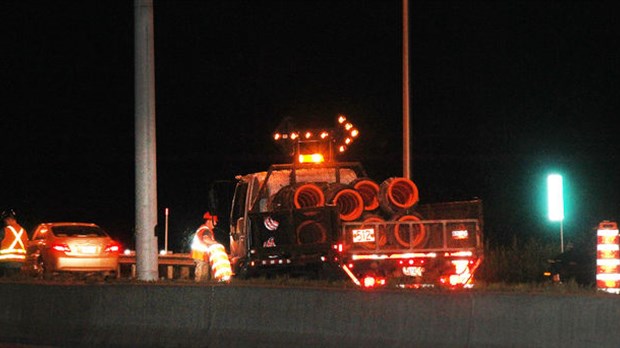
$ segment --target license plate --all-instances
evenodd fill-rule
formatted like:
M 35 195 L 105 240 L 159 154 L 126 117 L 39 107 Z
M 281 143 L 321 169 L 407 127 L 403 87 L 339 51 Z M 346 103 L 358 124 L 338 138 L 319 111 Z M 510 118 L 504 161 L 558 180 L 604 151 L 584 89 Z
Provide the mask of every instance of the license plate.
M 423 274 L 424 269 L 423 267 L 413 266 L 409 266 L 407 267 L 403 267 L 403 269 L 402 270 L 404 275 L 414 277 L 421 277 Z
M 355 229 L 351 232 L 353 232 L 353 242 L 356 243 L 374 242 L 375 240 L 375 234 L 374 229 L 370 228 L 372 229 Z
M 80 253 L 89 254 L 95 254 L 97 251 L 97 247 L 95 246 L 80 246 L 79 249 Z

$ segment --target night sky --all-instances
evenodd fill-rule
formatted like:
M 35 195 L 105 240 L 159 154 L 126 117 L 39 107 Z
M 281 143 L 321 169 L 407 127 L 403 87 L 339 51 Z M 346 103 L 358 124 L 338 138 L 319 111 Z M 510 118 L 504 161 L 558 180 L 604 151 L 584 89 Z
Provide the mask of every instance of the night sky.
M 620 3 L 616 1 L 415 1 L 411 1 L 412 177 L 420 189 L 421 203 L 478 198 L 485 203 L 485 234 L 490 242 L 502 243 L 534 237 L 559 240 L 559 224 L 546 221 L 545 175 L 553 171 L 564 174 L 566 202 L 565 239 L 580 239 L 602 219 L 620 219 L 619 151 L 620 69 Z M 281 119 L 291 117 L 302 127 L 332 127 L 339 112 L 346 115 L 360 128 L 361 138 L 342 159 L 362 161 L 371 177 L 378 181 L 402 174 L 402 36 L 401 1 L 155 1 L 156 102 L 160 233 L 164 230 L 163 208 L 170 207 L 170 244 L 176 251 L 186 247 L 183 239 L 201 223 L 201 215 L 208 207 L 208 192 L 214 181 L 234 179 L 234 175 L 266 170 L 269 164 L 289 161 L 270 138 Z M 134 230 L 134 190 L 133 1 L 5 1 L 0 4 L 0 29 L 3 33 L 0 66 L 2 153 L 0 207 L 16 209 L 20 222 L 30 231 L 39 221 L 94 221 L 131 247 Z

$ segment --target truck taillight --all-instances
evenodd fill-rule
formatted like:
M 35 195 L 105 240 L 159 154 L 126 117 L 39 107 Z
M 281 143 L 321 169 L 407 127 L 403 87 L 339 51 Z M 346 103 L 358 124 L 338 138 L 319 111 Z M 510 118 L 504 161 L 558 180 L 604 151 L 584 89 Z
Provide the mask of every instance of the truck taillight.
M 421 259 L 411 259 L 407 260 L 399 260 L 399 265 L 411 265 L 409 266 L 416 265 L 424 265 L 426 261 L 427 260 Z
M 378 286 L 382 286 L 386 284 L 386 279 L 384 278 L 376 277 L 369 275 L 365 277 L 364 276 L 362 283 L 363 287 L 366 288 L 373 288 Z
M 341 243 L 337 244 L 335 244 L 332 246 L 334 250 L 335 250 L 340 253 L 344 252 L 343 251 L 343 244 Z
M 452 260 L 451 262 L 454 267 L 450 273 L 442 275 L 440 278 L 440 282 L 445 285 L 453 287 L 466 287 L 472 284 L 473 280 L 473 277 L 469 266 L 474 264 L 474 260 Z

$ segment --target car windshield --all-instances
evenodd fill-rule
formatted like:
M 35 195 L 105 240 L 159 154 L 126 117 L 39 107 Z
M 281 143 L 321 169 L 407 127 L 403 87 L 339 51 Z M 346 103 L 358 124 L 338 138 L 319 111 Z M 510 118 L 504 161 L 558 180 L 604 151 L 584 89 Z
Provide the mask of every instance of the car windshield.
M 98 237 L 106 237 L 107 235 L 101 228 L 94 226 L 84 226 L 63 225 L 52 227 L 52 231 L 55 236 L 62 237 L 77 237 L 81 236 Z

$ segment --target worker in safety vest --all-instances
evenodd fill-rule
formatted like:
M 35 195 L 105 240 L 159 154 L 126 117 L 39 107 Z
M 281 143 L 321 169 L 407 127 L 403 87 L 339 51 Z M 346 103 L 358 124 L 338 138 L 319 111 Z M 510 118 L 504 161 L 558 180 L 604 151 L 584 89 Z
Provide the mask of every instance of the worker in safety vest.
M 217 216 L 214 216 L 207 212 L 203 216 L 205 223 L 198 228 L 194 236 L 191 247 L 192 253 L 192 257 L 196 263 L 195 272 L 195 280 L 199 282 L 212 278 L 221 281 L 228 281 L 232 274 L 230 264 L 224 247 L 215 240 L 214 235 L 214 228 L 217 223 Z
M 26 250 L 26 246 L 28 242 L 28 237 L 26 232 L 16 221 L 14 210 L 3 211 L 0 217 L 4 225 L 0 232 L 0 271 L 5 275 L 15 273 L 21 268 L 25 260 Z

